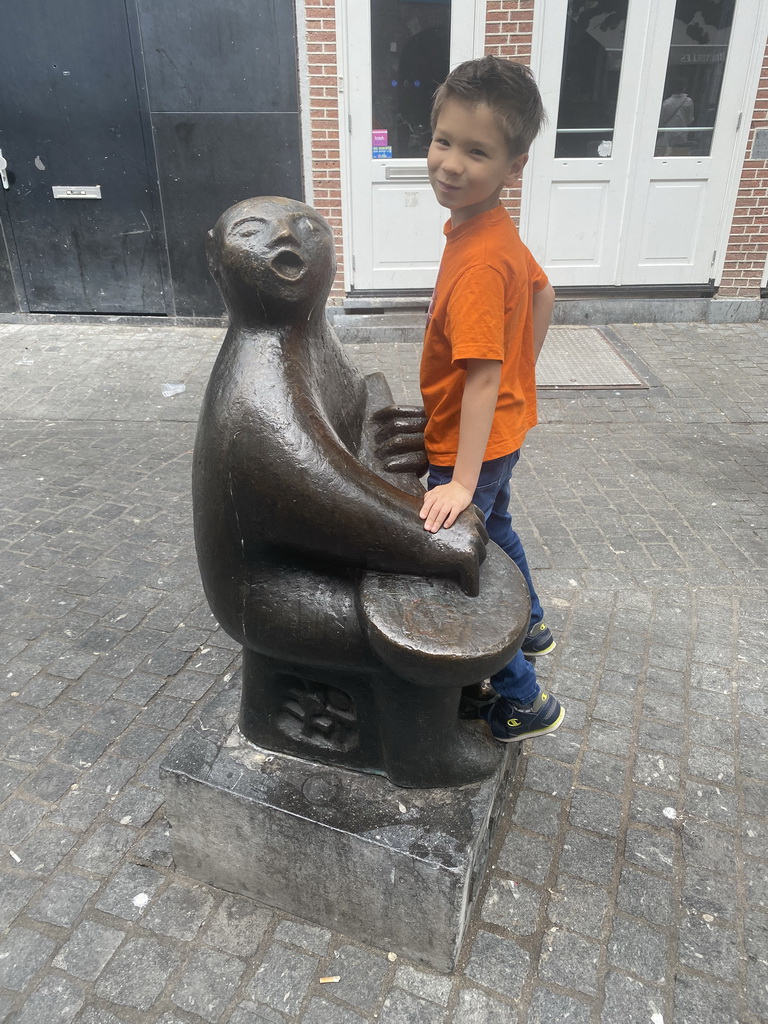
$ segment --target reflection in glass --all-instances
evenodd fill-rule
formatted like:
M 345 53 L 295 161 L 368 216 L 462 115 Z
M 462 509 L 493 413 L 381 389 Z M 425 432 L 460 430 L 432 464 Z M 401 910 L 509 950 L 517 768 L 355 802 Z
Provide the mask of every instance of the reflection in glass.
M 376 159 L 426 157 L 431 138 L 430 115 L 432 96 L 449 71 L 450 26 L 451 0 L 371 0 L 372 110 L 372 156 Z
M 708 156 L 711 149 L 713 131 L 717 114 L 736 0 L 677 0 L 656 144 L 655 156 Z
M 555 151 L 556 158 L 609 157 L 613 147 L 613 133 L 624 44 L 628 0 L 569 0 Z

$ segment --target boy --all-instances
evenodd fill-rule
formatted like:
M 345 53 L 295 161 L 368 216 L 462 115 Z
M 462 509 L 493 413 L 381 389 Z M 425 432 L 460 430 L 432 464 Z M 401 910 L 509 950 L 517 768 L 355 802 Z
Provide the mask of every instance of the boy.
M 433 138 L 428 155 L 429 178 L 439 203 L 451 212 L 445 228 L 446 244 L 427 323 L 421 367 L 421 390 L 428 420 L 424 438 L 430 465 L 427 493 L 420 513 L 428 532 L 451 527 L 459 514 L 473 502 L 484 513 L 488 535 L 512 557 L 524 575 L 530 592 L 532 612 L 528 635 L 514 659 L 490 680 L 500 698 L 479 708 L 497 740 L 511 742 L 554 731 L 565 715 L 556 697 L 541 692 L 534 667 L 524 656 L 546 654 L 555 647 L 533 585 L 522 545 L 511 524 L 509 479 L 527 430 L 537 422 L 534 365 L 551 319 L 555 291 L 522 242 L 499 196 L 520 178 L 530 145 L 545 119 L 539 91 L 527 67 L 488 56 L 459 65 L 435 93 L 432 115 Z

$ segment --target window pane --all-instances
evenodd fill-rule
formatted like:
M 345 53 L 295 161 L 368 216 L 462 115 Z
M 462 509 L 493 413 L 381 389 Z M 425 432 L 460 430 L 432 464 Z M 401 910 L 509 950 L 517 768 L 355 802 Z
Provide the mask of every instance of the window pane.
M 431 100 L 435 90 L 449 72 L 451 0 L 371 0 L 372 108 L 372 154 L 375 159 L 426 157 L 431 138 L 430 121 Z
M 655 153 L 662 156 L 709 156 L 718 108 L 736 0 L 677 0 L 674 25 L 667 68 Z
M 611 155 L 620 74 L 623 54 L 628 0 L 569 0 L 555 152 L 555 157 L 606 157 Z

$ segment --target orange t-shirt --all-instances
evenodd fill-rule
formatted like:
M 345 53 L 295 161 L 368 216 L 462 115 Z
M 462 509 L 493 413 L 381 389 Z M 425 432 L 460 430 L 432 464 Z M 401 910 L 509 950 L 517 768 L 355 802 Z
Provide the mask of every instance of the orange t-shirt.
M 508 455 L 520 448 L 528 430 L 537 423 L 532 314 L 533 294 L 545 287 L 549 281 L 522 241 L 506 209 L 500 205 L 453 228 L 445 225 L 446 244 L 428 317 L 420 373 L 421 391 L 428 420 L 425 436 L 426 452 L 433 465 L 455 466 L 458 447 L 460 417 L 467 359 L 488 359 L 502 362 L 500 390 L 484 461 Z

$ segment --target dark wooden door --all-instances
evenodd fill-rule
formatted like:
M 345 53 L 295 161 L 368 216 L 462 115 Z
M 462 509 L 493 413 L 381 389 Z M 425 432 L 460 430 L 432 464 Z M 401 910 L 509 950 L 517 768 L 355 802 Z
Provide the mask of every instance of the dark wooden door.
M 0 148 L 7 162 L 8 190 L 0 189 L 7 208 L 7 222 L 30 312 L 161 314 L 166 312 L 160 254 L 150 184 L 151 157 L 142 127 L 126 0 L 27 0 L 11 6 L 0 31 Z M 75 191 L 87 186 L 100 188 L 101 198 L 54 198 L 54 189 Z

